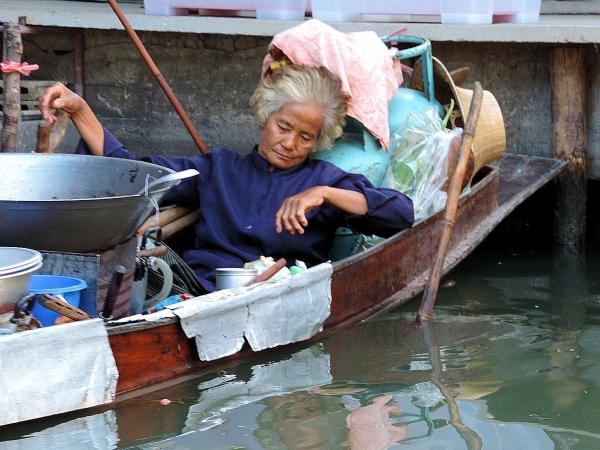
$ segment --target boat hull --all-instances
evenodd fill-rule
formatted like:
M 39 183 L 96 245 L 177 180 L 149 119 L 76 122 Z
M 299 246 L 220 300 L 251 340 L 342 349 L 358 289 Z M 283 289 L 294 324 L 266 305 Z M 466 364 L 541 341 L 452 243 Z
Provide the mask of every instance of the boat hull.
M 360 253 L 333 264 L 331 311 L 323 326 L 323 330 L 312 338 L 316 339 L 351 326 L 408 301 L 422 290 L 436 254 L 444 214 L 442 210 L 437 214 Z M 187 337 L 177 322 L 151 326 L 138 324 L 137 331 L 131 324 L 109 329 L 109 339 L 119 371 L 118 393 L 171 380 L 175 377 L 191 372 L 197 373 L 206 370 L 217 370 L 252 357 L 255 353 L 247 346 L 234 355 L 214 361 L 202 361 L 198 358 L 194 340 Z M 445 268 L 445 272 L 458 263 L 458 259 L 451 256 L 458 253 L 462 260 L 473 248 L 465 244 L 487 218 L 498 209 L 499 178 L 500 170 L 496 168 L 486 168 L 484 174 L 467 194 L 463 194 L 458 209 Z
M 23 347 L 22 353 L 31 348 L 36 349 L 36 370 L 28 371 L 26 385 L 35 386 L 40 396 L 54 399 L 60 407 L 49 404 L 33 412 L 26 407 L 21 416 L 0 417 L 0 426 L 80 409 L 105 408 L 116 400 L 122 400 L 184 380 L 185 376 L 224 369 L 287 345 L 315 340 L 362 322 L 413 299 L 424 289 L 435 258 L 445 215 L 441 212 L 362 252 L 334 263 L 316 266 L 299 276 L 272 283 L 258 284 L 253 287 L 213 293 L 198 301 L 183 302 L 171 309 L 145 316 L 138 316 L 106 323 L 94 320 L 9 335 L 8 340 Z M 443 272 L 447 273 L 463 259 L 515 208 L 560 172 L 566 163 L 558 160 L 507 154 L 497 167 L 485 167 L 467 192 L 461 196 Z M 16 374 L 22 372 L 19 358 L 9 358 L 15 351 L 7 346 L 0 358 L 5 367 L 11 361 Z M 36 336 L 53 337 L 60 345 L 38 340 Z M 86 362 L 88 368 L 74 370 L 74 362 Z M 59 382 L 47 382 L 48 367 Z M 225 350 L 215 348 L 211 343 L 218 342 Z M 81 398 L 72 400 L 78 392 Z

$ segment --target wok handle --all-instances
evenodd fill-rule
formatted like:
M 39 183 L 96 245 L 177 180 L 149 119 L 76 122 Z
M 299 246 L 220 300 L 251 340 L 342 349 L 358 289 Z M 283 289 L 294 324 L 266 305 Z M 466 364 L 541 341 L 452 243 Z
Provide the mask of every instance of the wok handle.
M 120 265 L 116 265 L 111 280 L 104 305 L 103 310 L 98 316 L 105 321 L 108 321 L 112 319 L 112 313 L 117 299 L 120 291 L 121 286 L 126 270 L 124 266 Z
M 26 316 L 31 316 L 31 311 L 35 303 L 35 294 L 27 294 L 20 299 L 15 305 L 14 312 L 13 316 L 10 323 L 17 324 L 19 320 L 21 310 L 27 303 L 27 307 L 24 312 Z

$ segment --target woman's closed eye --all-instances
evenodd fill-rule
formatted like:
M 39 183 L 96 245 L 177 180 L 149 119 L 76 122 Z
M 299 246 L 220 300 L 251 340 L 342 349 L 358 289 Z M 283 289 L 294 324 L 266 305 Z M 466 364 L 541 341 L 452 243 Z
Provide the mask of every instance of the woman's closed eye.
M 291 130 L 290 126 L 284 123 L 279 122 L 278 125 L 277 123 L 279 129 L 284 132 L 289 132 Z

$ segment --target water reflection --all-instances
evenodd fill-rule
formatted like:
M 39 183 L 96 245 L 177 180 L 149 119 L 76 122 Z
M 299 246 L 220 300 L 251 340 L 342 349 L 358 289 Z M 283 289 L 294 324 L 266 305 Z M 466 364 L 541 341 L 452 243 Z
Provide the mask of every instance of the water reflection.
M 551 449 L 558 448 L 581 449 L 600 448 L 599 420 L 600 385 L 600 302 L 597 260 L 569 255 L 545 255 L 541 257 L 504 254 L 470 259 L 452 274 L 455 284 L 439 291 L 433 322 L 416 330 L 412 325 L 418 305 L 410 305 L 383 318 L 333 336 L 317 344 L 273 356 L 220 373 L 197 378 L 145 396 L 118 403 L 108 411 L 85 415 L 81 413 L 0 430 L 0 449 L 58 448 L 205 449 L 389 449 L 405 443 L 416 449 Z
M 116 415 L 114 411 L 110 411 L 102 413 L 95 414 L 66 421 L 32 433 L 26 437 L 19 439 L 0 442 L 0 448 L 10 450 L 68 449 L 111 449 L 116 448 L 118 440 L 116 421 Z M 1 431 L 0 437 L 4 438 L 6 429 Z
M 448 404 L 448 408 L 450 416 L 450 423 L 457 431 L 460 436 L 465 442 L 469 450 L 480 450 L 483 444 L 480 436 L 473 430 L 465 425 L 461 417 L 460 409 L 459 409 L 454 395 L 447 386 L 443 383 L 441 378 L 442 372 L 442 364 L 440 348 L 436 345 L 432 327 L 430 323 L 424 323 L 422 326 L 424 334 L 424 341 L 429 350 L 429 354 L 432 367 L 430 379 L 437 388 Z

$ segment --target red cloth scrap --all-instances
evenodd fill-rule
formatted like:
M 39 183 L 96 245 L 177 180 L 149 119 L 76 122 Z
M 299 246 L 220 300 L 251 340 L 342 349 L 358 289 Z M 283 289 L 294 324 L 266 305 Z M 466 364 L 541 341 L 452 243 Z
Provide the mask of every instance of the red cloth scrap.
M 0 70 L 4 73 L 8 73 L 19 72 L 23 75 L 28 76 L 31 72 L 39 69 L 39 65 L 35 64 L 29 64 L 26 62 L 20 63 L 12 61 L 4 61 L 0 63 Z

